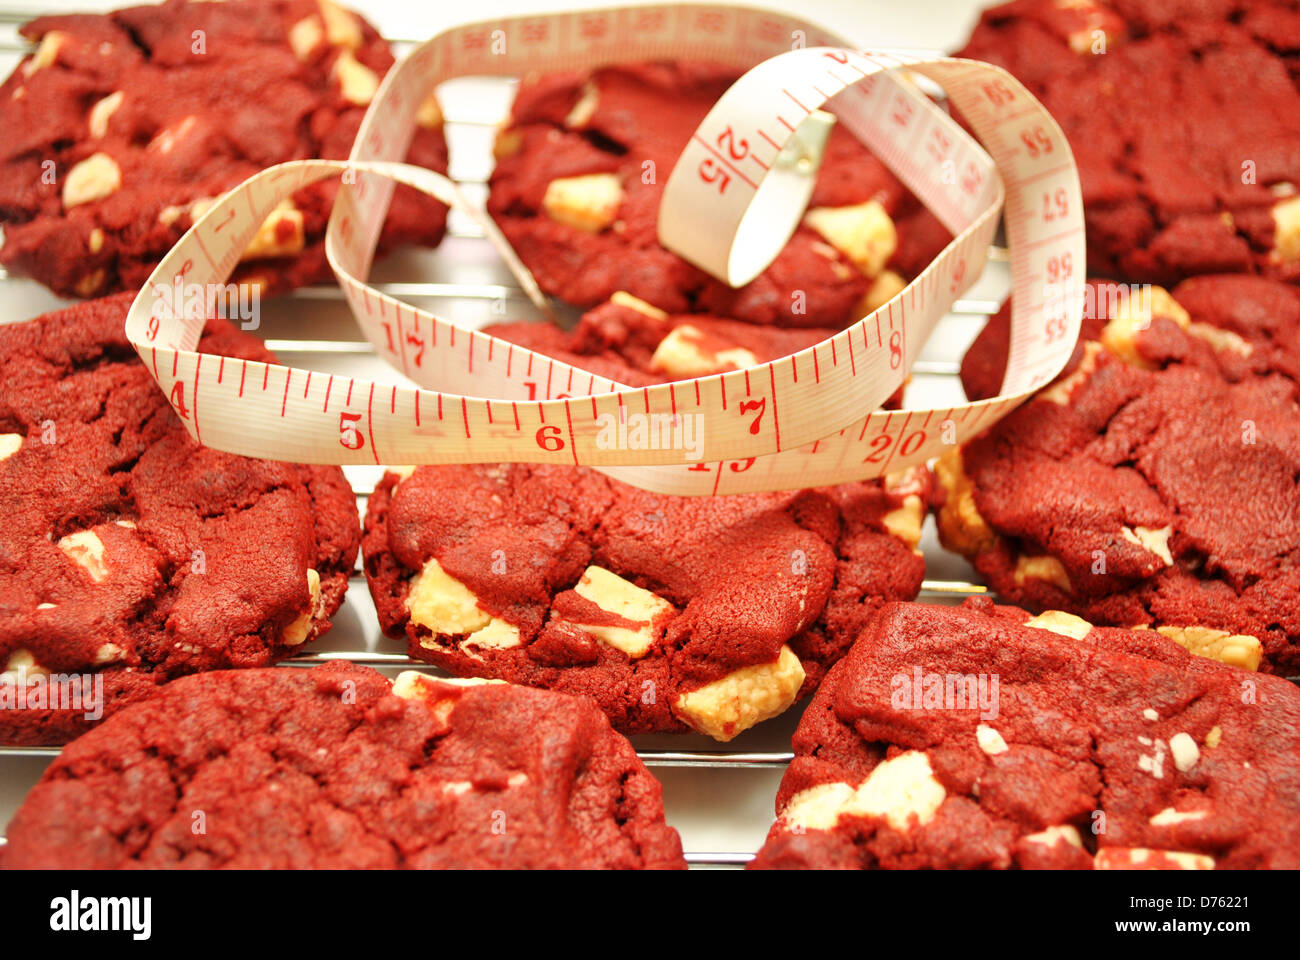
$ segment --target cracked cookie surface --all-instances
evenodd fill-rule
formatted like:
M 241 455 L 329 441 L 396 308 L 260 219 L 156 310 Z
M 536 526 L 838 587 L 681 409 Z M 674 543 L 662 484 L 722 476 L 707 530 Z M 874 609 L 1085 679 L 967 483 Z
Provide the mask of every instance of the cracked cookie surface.
M 945 545 L 966 555 L 1000 595 L 1029 609 L 1064 609 L 1097 623 L 1164 629 L 1194 650 L 1252 669 L 1300 673 L 1300 614 L 1293 599 L 1300 591 L 1300 298 L 1290 286 L 1261 277 L 1225 276 L 1191 278 L 1168 294 L 1154 287 L 1145 314 L 1118 305 L 1104 324 L 1090 324 L 1071 371 L 982 436 L 939 463 L 939 530 Z M 966 383 L 977 395 L 996 379 L 1006 343 L 1005 319 L 993 323 L 971 349 L 985 358 L 969 366 L 980 373 Z
M 885 480 L 791 493 L 679 499 L 638 490 L 590 470 L 520 464 L 430 467 L 385 475 L 368 504 L 363 541 L 366 573 L 384 631 L 407 638 L 410 654 L 461 675 L 486 676 L 592 696 L 622 732 L 680 732 L 692 727 L 724 741 L 785 709 L 813 688 L 881 602 L 916 597 L 925 568 L 916 548 L 929 491 L 929 474 L 920 468 Z
M 1154 632 L 1096 628 L 1069 614 L 1049 612 L 1038 617 L 982 599 L 954 608 L 915 604 L 888 604 L 828 675 L 794 733 L 794 757 L 777 795 L 777 817 L 754 868 L 1295 869 L 1300 860 L 1300 691 L 1280 677 L 1254 676 L 1187 652 Z
M 101 15 L 44 16 L 26 25 L 21 33 L 39 46 L 0 87 L 0 123 L 8 132 L 0 151 L 0 223 L 5 228 L 0 264 L 30 276 L 64 296 L 91 297 L 142 286 L 150 271 L 216 197 L 273 163 L 306 158 L 346 159 L 375 87 L 394 61 L 386 42 L 365 21 L 328 0 L 261 0 L 257 2 L 203 3 L 172 0 L 160 6 L 135 7 Z M 329 179 L 299 191 L 270 215 L 231 278 L 275 292 L 330 277 L 322 240 L 337 184 Z M 383 247 L 406 243 L 437 244 L 444 230 L 446 207 L 406 186 L 397 186 L 381 240 Z M 407 161 L 446 173 L 447 153 L 436 99 L 421 108 Z
M 875 156 L 844 130 L 834 129 L 805 219 L 773 263 L 751 283 L 734 291 L 658 245 L 656 225 L 660 192 L 689 137 L 722 93 L 741 73 L 713 63 L 655 62 L 604 68 L 589 74 L 555 74 L 525 78 L 514 103 L 510 123 L 498 136 L 488 209 L 543 289 L 569 303 L 590 308 L 622 289 L 673 314 L 708 313 L 748 322 L 803 327 L 840 328 L 889 298 L 930 262 L 952 237 Z M 748 156 L 749 145 L 733 141 L 732 156 Z
M 149 694 L 160 683 L 184 673 L 228 667 L 266 666 L 328 629 L 355 562 L 360 534 L 354 495 L 339 468 L 287 464 L 239 457 L 202 447 L 192 440 L 123 333 L 131 294 L 81 304 L 28 322 L 0 327 L 0 496 L 9 508 L 0 535 L 0 667 L 6 682 L 50 674 L 100 674 L 106 713 Z M 0 742 L 63 742 L 88 726 L 83 710 L 38 708 L 0 710 Z M 221 320 L 210 320 L 199 350 L 224 357 L 274 361 L 261 342 Z
M 404 672 L 392 684 L 376 671 L 341 662 L 311 669 L 277 668 L 209 674 L 177 680 L 146 703 L 133 705 L 64 749 L 29 795 L 9 826 L 0 864 L 6 869 L 215 868 L 254 869 L 468 868 L 686 868 L 676 831 L 665 825 L 660 785 L 592 703 L 577 698 L 498 683 L 469 685 Z
M 1300 44 L 1295 43 L 1300 14 L 1291 4 L 1254 0 L 1216 0 L 1206 3 L 1154 2 L 1147 0 L 1021 0 L 986 9 L 966 47 L 956 55 L 1003 65 L 1030 88 L 1065 130 L 1080 170 L 1090 271 L 1145 282 L 1173 283 L 1195 273 L 1258 272 L 1292 282 L 1300 280 L 1300 158 L 1293 146 L 1300 137 Z M 1025 147 L 1033 154 L 1040 148 L 1028 130 Z

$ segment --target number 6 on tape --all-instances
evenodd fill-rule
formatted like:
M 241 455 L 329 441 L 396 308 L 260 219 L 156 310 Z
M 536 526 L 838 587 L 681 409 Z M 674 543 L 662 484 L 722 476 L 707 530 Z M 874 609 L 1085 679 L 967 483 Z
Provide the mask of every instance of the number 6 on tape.
M 1080 190 L 1072 155 L 1058 125 L 1021 85 L 998 67 L 963 60 L 906 60 L 854 51 L 822 29 L 784 15 L 740 8 L 676 5 L 520 18 L 456 28 L 423 43 L 385 78 L 362 123 L 349 161 L 296 161 L 263 171 L 220 198 L 165 257 L 131 307 L 126 332 L 191 433 L 203 444 L 250 456 L 318 463 L 441 463 L 509 460 L 590 465 L 637 486 L 674 494 L 703 495 L 805 487 L 868 478 L 926 459 L 986 428 L 1061 371 L 1077 340 L 1083 303 L 1082 278 L 1058 265 L 1084 262 Z M 442 81 L 459 76 L 591 68 L 628 59 L 719 60 L 746 72 L 705 118 L 669 177 L 660 204 L 662 243 L 730 284 L 752 279 L 779 251 L 799 222 L 833 112 L 838 121 L 873 150 L 954 234 L 954 241 L 907 288 L 883 307 L 812 348 L 747 370 L 635 389 L 450 322 L 377 292 L 366 279 L 395 182 L 406 183 L 474 216 L 534 302 L 545 306 L 535 284 L 489 219 L 438 173 L 401 164 L 421 101 Z M 262 220 L 279 201 L 308 183 L 345 173 L 326 235 L 326 254 L 363 332 L 381 356 L 419 385 L 419 389 L 196 353 L 204 317 L 174 311 L 163 291 L 177 284 L 224 283 Z M 1002 396 L 945 410 L 873 411 L 895 390 L 936 321 L 979 273 L 1004 203 L 1014 285 L 1011 350 Z M 608 442 L 612 427 L 635 412 L 672 425 L 693 416 L 698 447 L 633 450 Z M 988 154 L 898 71 L 927 76 L 940 85 L 987 147 Z M 792 35 L 815 45 L 790 51 Z

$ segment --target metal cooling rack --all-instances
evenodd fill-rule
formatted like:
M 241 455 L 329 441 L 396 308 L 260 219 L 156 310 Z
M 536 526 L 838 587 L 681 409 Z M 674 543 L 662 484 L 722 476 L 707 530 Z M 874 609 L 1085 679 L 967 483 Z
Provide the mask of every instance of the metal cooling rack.
M 772 820 L 776 784 L 790 759 L 789 738 L 805 705 L 801 704 L 723 746 L 701 735 L 632 737 L 639 756 L 664 783 L 668 821 L 682 832 L 687 861 L 694 867 L 737 868 L 749 862 Z M 379 290 L 418 303 L 470 328 L 502 319 L 501 310 L 512 319 L 539 318 L 471 220 L 451 212 L 446 239 L 437 251 L 400 251 L 377 265 L 372 279 Z M 383 363 L 359 333 L 336 285 L 309 287 L 263 305 L 261 335 L 283 362 L 329 371 L 332 366 L 360 375 L 359 366 L 390 380 L 401 375 Z M 937 395 L 962 400 L 957 376 L 961 354 L 1009 289 L 1005 250 L 994 249 L 984 276 L 938 327 L 914 368 L 907 402 L 938 405 Z M 452 80 L 442 91 L 446 133 L 451 149 L 451 174 L 473 201 L 485 199 L 491 167 L 490 138 L 507 112 L 514 88 L 513 80 Z M 284 664 L 305 667 L 344 659 L 392 674 L 407 668 L 442 676 L 441 670 L 408 658 L 404 644 L 381 636 L 359 561 L 331 632 L 310 651 Z M 939 548 L 930 520 L 922 544 L 931 578 L 924 581 L 919 600 L 951 604 L 984 592 L 967 563 Z M 59 747 L 0 746 L 0 792 L 0 828 Z M 0 9 L 0 70 L 7 74 L 27 47 L 14 30 L 38 13 Z M 59 304 L 29 281 L 0 272 L 0 295 L 7 303 L 49 301 L 22 313 L 28 317 Z M 383 468 L 346 467 L 362 514 Z M 744 817 L 744 840 L 717 838 L 718 818 Z M 392 41 L 400 56 L 412 41 Z M 937 54 L 913 48 L 897 52 Z

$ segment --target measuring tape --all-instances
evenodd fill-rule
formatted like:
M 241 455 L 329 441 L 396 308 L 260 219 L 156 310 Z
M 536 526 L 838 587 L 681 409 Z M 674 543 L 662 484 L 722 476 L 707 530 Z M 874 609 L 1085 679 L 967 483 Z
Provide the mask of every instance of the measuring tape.
M 519 461 L 592 466 L 633 485 L 670 494 L 707 495 L 812 487 L 870 478 L 927 460 L 980 433 L 1057 375 L 1071 355 L 1082 317 L 1084 242 L 1080 186 L 1071 151 L 1058 125 L 1022 85 L 1000 68 L 972 61 L 911 59 L 855 51 L 820 28 L 783 15 L 742 8 L 674 5 L 524 17 L 456 28 L 427 41 L 387 75 L 364 119 L 349 161 L 295 161 L 264 170 L 220 198 L 163 259 L 129 311 L 126 333 L 191 434 L 204 445 L 249 456 L 308 463 L 414 464 Z M 416 309 L 365 283 L 395 184 L 405 183 L 475 217 L 534 303 L 545 309 L 545 298 L 493 223 L 440 174 L 403 163 L 420 103 L 443 81 L 456 77 L 594 68 L 637 59 L 710 60 L 749 70 L 716 104 L 685 149 L 664 187 L 659 218 L 661 243 L 733 286 L 752 278 L 779 252 L 803 214 L 827 127 L 823 106 L 889 166 L 955 236 L 948 248 L 895 298 L 836 335 L 796 354 L 744 370 L 635 389 Z M 295 190 L 330 176 L 343 178 L 326 234 L 326 253 L 360 327 L 379 354 L 420 388 L 196 353 L 206 317 L 169 293 L 190 284 L 223 284 L 265 217 Z M 946 409 L 876 410 L 899 386 L 934 325 L 979 274 L 1004 206 L 1013 280 L 1011 348 L 1001 396 Z M 659 425 L 661 440 L 693 416 L 694 450 L 667 441 L 647 450 L 609 442 L 635 415 Z M 985 145 L 988 154 L 901 71 L 937 82 Z

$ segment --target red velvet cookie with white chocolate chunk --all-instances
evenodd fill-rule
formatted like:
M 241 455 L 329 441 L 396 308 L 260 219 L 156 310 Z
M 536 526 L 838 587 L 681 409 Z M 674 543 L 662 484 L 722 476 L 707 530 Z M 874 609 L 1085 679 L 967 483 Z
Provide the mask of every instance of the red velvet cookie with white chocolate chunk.
M 841 328 L 903 288 L 903 278 L 918 273 L 952 239 L 939 223 L 868 150 L 843 129 L 833 132 L 806 216 L 781 255 L 752 283 L 733 291 L 658 245 L 656 224 L 661 189 L 686 143 L 713 104 L 741 73 L 721 65 L 685 62 L 654 62 L 607 67 L 588 74 L 555 74 L 524 79 L 514 105 L 510 125 L 498 136 L 488 209 L 543 289 L 574 305 L 590 307 L 608 300 L 617 291 L 625 291 L 673 314 L 710 313 L 748 322 L 797 327 Z
M 324 632 L 346 589 L 360 539 L 354 496 L 340 469 L 247 459 L 202 447 L 192 440 L 123 333 L 130 293 L 78 305 L 25 323 L 0 326 L 0 499 L 7 507 L 0 534 L 0 743 L 63 743 L 91 724 L 95 710 L 35 693 L 56 687 L 51 678 L 76 676 L 103 687 L 97 708 L 108 714 L 179 674 L 229 667 L 266 666 Z M 199 350 L 229 358 L 274 360 L 259 341 L 220 320 L 210 320 Z
M 828 675 L 795 731 L 793 760 L 778 791 L 776 820 L 754 868 L 1295 869 L 1300 866 L 1300 690 L 1281 678 L 1254 675 L 1191 654 L 1155 633 L 1092 627 L 1078 617 L 1054 611 L 1036 617 L 980 599 L 956 608 L 914 604 L 888 604 Z
M 504 684 L 438 680 L 409 671 L 391 683 L 374 670 L 332 663 L 315 669 L 282 668 L 210 674 L 176 680 L 147 702 L 130 707 L 67 747 L 28 796 L 10 824 L 1 862 L 6 869 L 229 868 L 233 869 L 494 868 L 686 868 L 677 832 L 665 824 L 660 785 L 600 712 L 586 700 Z
M 845 651 L 870 615 L 886 600 L 916 597 L 925 567 L 915 548 L 930 480 L 923 468 L 893 478 L 802 492 L 709 498 L 677 498 L 641 491 L 588 469 L 519 464 L 421 467 L 408 474 L 388 473 L 368 502 L 363 543 L 365 570 L 383 629 L 392 636 L 406 636 L 411 654 L 461 675 L 486 676 L 593 697 L 621 732 L 678 732 L 692 727 L 723 741 L 781 712 L 815 687 L 827 667 Z
M 1293 4 L 1268 0 L 1216 0 L 1196 3 L 1142 0 L 1020 0 L 986 10 L 966 47 L 956 55 L 1004 65 L 1030 88 L 1064 129 L 1080 171 L 1090 270 L 1135 281 L 1173 283 L 1189 275 L 1228 272 L 1259 273 L 1294 282 L 1300 280 L 1300 158 L 1300 57 L 1300 13 Z M 1032 129 L 1022 131 L 1023 149 L 1036 157 L 1043 146 Z
M 1159 288 L 1112 306 L 1107 322 L 1092 325 L 1074 368 L 980 438 L 938 461 L 940 533 L 945 545 L 966 555 L 1002 596 L 1030 609 L 1065 609 L 1098 624 L 1152 627 L 1197 652 L 1250 669 L 1300 673 L 1300 429 L 1300 296 L 1289 285 L 1254 276 L 1193 277 L 1168 294 Z M 973 346 L 973 352 L 1005 355 L 1001 331 L 996 329 Z M 1000 377 L 981 374 L 971 388 L 981 390 Z M 996 358 L 971 365 L 973 369 L 997 368 Z
M 39 45 L 0 88 L 0 124 L 7 132 L 0 153 L 0 223 L 5 231 L 0 264 L 32 277 L 64 296 L 90 297 L 141 286 L 156 263 L 215 198 L 258 171 L 281 161 L 315 157 L 346 159 L 378 82 L 394 62 L 386 43 L 365 21 L 328 0 L 244 0 L 212 4 L 172 0 L 159 6 L 134 7 L 106 14 L 41 17 L 22 28 L 23 35 Z M 322 243 L 336 185 L 332 179 L 299 191 L 269 217 L 242 257 L 233 279 L 279 291 L 330 276 Z M 436 244 L 442 237 L 447 209 L 433 199 L 399 185 L 380 242 Z M 435 99 L 422 108 L 407 160 L 445 173 L 447 152 Z

